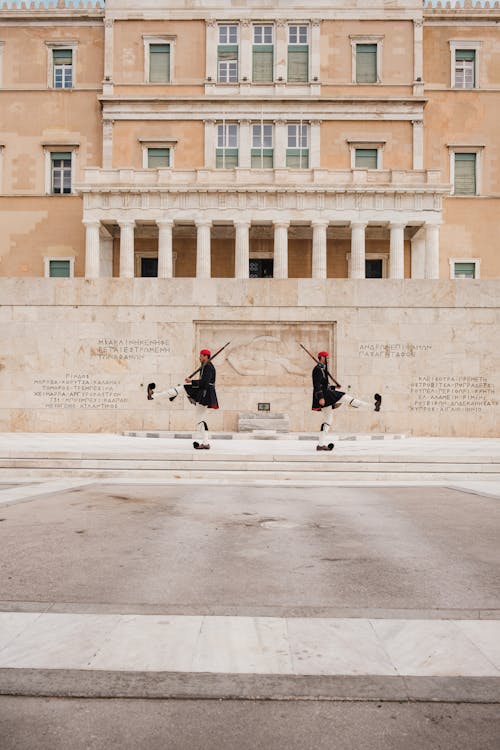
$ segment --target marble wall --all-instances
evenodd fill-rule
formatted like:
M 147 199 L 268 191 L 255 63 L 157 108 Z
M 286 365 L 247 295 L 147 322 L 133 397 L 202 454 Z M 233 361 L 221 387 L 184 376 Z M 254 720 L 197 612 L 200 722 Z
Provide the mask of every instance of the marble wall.
M 376 390 L 384 394 L 383 412 L 364 412 L 342 408 L 335 413 L 334 431 L 397 432 L 419 435 L 496 436 L 499 432 L 500 368 L 500 281 L 337 280 L 119 279 L 0 279 L 0 431 L 103 432 L 156 429 L 183 430 L 192 428 L 193 412 L 188 401 L 146 401 L 146 384 L 154 379 L 160 388 L 182 381 L 197 365 L 197 351 L 203 346 L 215 350 L 228 341 L 232 343 L 216 362 L 220 410 L 211 415 L 210 427 L 215 430 L 237 430 L 238 413 L 257 411 L 258 402 L 269 402 L 272 412 L 288 413 L 293 431 L 316 430 L 320 417 L 311 410 L 310 361 L 298 343 L 316 351 L 326 348 L 333 354 L 331 370 L 346 391 L 368 400 Z

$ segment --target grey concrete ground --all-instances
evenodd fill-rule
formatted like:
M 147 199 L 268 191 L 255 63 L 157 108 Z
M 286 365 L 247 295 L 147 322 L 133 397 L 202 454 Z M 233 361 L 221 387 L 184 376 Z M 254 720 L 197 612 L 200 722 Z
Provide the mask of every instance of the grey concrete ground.
M 500 609 L 498 536 L 500 503 L 497 499 L 441 488 L 356 488 L 328 487 L 309 490 L 292 488 L 209 486 L 97 485 L 0 509 L 0 599 L 4 609 L 24 602 L 57 603 L 56 611 L 117 611 L 167 611 L 171 614 L 336 615 L 352 610 L 373 614 L 387 610 L 444 611 L 462 612 Z
M 373 703 L 296 702 L 200 701 L 162 701 L 27 699 L 4 697 L 0 699 L 0 750 L 128 750 L 269 750 L 431 750 L 499 750 L 500 718 L 498 706 L 484 705 Z

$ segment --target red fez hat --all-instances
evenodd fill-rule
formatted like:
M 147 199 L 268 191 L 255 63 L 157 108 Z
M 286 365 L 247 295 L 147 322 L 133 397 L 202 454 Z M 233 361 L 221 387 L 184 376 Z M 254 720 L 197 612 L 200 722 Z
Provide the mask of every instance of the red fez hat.
M 211 351 L 207 349 L 202 349 L 200 352 L 201 355 L 205 355 L 210 357 L 211 355 Z
M 318 358 L 322 357 L 327 358 L 329 357 L 328 352 L 324 351 L 322 351 L 318 353 Z

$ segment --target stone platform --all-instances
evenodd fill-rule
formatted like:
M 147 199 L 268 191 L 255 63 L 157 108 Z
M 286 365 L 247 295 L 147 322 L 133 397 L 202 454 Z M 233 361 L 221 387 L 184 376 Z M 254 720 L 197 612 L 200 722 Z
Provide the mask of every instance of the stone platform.
M 447 482 L 500 480 L 500 439 L 476 439 L 410 438 L 403 440 L 336 440 L 335 449 L 330 453 L 317 453 L 313 441 L 278 439 L 268 443 L 255 439 L 213 440 L 211 451 L 193 451 L 189 440 L 167 437 L 154 440 L 144 437 L 127 437 L 118 435 L 34 434 L 0 434 L 0 479 L 7 481 L 14 479 L 64 477 L 134 478 L 232 482 L 265 481 L 326 484 L 348 481 L 380 482 L 385 481 L 426 481 Z

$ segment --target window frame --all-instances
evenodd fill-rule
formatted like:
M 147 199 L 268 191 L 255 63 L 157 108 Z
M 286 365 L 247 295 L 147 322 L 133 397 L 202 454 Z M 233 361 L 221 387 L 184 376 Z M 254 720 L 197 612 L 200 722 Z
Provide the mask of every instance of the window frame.
M 308 85 L 311 81 L 311 27 L 309 23 L 292 22 L 288 22 L 287 26 L 286 47 L 286 82 L 292 85 Z M 289 74 L 289 56 L 291 47 L 307 47 L 307 77 L 303 80 L 291 80 Z M 307 41 L 300 41 L 300 30 L 297 34 L 297 41 L 292 42 L 290 38 L 292 28 L 300 29 L 302 28 L 306 29 Z
M 275 148 L 274 139 L 275 141 L 274 127 L 273 123 L 265 122 L 254 122 L 251 124 L 250 145 L 251 169 L 274 169 Z M 259 138 L 261 142 L 261 146 L 255 146 L 255 128 L 262 128 Z M 272 162 L 271 166 L 264 166 L 263 162 L 264 158 L 270 158 Z M 253 165 L 253 160 L 260 157 L 260 166 Z M 266 129 L 270 134 L 270 145 L 266 145 L 266 140 L 269 136 L 265 134 Z
M 171 169 L 174 167 L 175 159 L 175 149 L 178 142 L 177 139 L 171 138 L 160 139 L 148 138 L 139 138 L 142 152 L 142 168 L 150 170 L 163 169 Z M 169 149 L 169 167 L 149 167 L 149 149 Z
M 70 91 L 77 88 L 77 53 L 79 42 L 76 40 L 51 40 L 45 42 L 47 50 L 47 88 L 58 91 Z M 59 88 L 54 85 L 55 81 L 54 76 L 55 71 L 54 68 L 53 52 L 58 49 L 63 50 L 70 49 L 72 53 L 72 86 Z
M 74 278 L 74 268 L 75 256 L 44 256 L 44 278 Z M 69 262 L 69 277 L 52 277 L 50 274 L 50 265 L 51 261 L 62 261 Z
M 377 171 L 383 169 L 383 154 L 386 143 L 386 139 L 382 140 L 372 141 L 360 139 L 347 139 L 350 151 L 350 169 L 366 169 L 365 167 L 356 167 L 356 152 L 358 149 L 373 150 L 377 150 L 377 167 L 375 168 Z
M 459 198 L 471 198 L 482 195 L 482 168 L 484 145 L 448 144 L 450 164 L 449 168 L 450 172 L 451 196 Z M 455 155 L 459 153 L 472 153 L 476 155 L 475 164 L 475 193 L 455 193 Z
M 239 155 L 240 144 L 240 130 L 238 122 L 232 122 L 220 121 L 216 123 L 215 146 L 215 169 L 233 169 L 239 166 L 240 153 Z M 235 127 L 236 139 L 236 146 L 227 145 L 229 128 Z M 225 164 L 226 153 L 229 157 L 232 155 L 226 152 L 236 152 L 236 165 L 227 167 Z M 222 145 L 219 145 L 219 129 L 223 127 L 223 134 Z M 217 166 L 217 161 L 218 155 L 222 157 L 223 162 L 223 166 Z M 224 152 L 220 154 L 219 152 Z
M 275 65 L 276 57 L 275 40 L 276 34 L 274 24 L 261 22 L 252 24 L 252 43 L 251 47 L 252 63 L 252 83 L 263 84 L 273 83 L 275 76 Z M 269 79 L 263 81 L 255 80 L 254 75 L 254 53 L 259 51 L 259 47 L 262 51 L 271 52 L 272 56 L 271 69 L 271 74 Z M 269 42 L 264 41 L 256 42 L 255 37 L 255 32 L 257 28 L 265 29 L 270 27 L 271 31 L 271 41 Z
M 78 154 L 79 144 L 68 144 L 60 143 L 58 144 L 43 144 L 45 159 L 45 194 L 60 198 L 75 195 L 74 185 L 78 166 Z M 71 153 L 71 189 L 69 193 L 54 193 L 52 190 L 53 181 L 52 166 L 53 160 L 52 153 L 67 152 Z
M 449 41 L 450 47 L 450 64 L 451 68 L 450 79 L 450 86 L 453 90 L 462 91 L 473 91 L 480 88 L 480 51 L 482 47 L 482 41 L 478 40 L 472 40 L 454 39 Z M 474 79 L 474 85 L 471 87 L 456 87 L 456 52 L 460 50 L 470 50 L 475 52 Z
M 285 156 L 286 160 L 286 167 L 292 169 L 310 169 L 311 151 L 311 129 L 309 121 L 286 122 L 286 152 Z M 288 167 L 288 156 L 295 156 L 291 152 L 295 151 L 299 152 L 300 167 Z M 294 146 L 290 145 L 290 128 L 296 128 L 295 142 L 298 144 Z M 302 159 L 307 157 L 307 165 L 302 167 Z M 306 146 L 303 145 L 304 128 L 306 135 Z M 299 128 L 301 129 L 299 133 Z
M 480 270 L 481 258 L 458 258 L 454 257 L 449 259 L 450 269 L 450 279 L 464 279 L 470 280 L 465 277 L 455 276 L 456 271 L 455 266 L 458 263 L 468 263 L 474 265 L 474 280 L 480 279 Z
M 176 35 L 163 35 L 159 36 L 149 35 L 143 35 L 144 53 L 144 82 L 151 86 L 161 86 L 170 85 L 174 82 L 175 60 L 175 49 Z M 169 54 L 169 80 L 164 82 L 156 82 L 150 80 L 150 46 L 155 45 L 168 45 L 170 49 Z
M 352 71 L 351 82 L 357 86 L 368 86 L 377 85 L 382 83 L 382 69 L 383 53 L 384 35 L 350 35 L 351 49 L 351 65 Z M 358 83 L 357 78 L 357 45 L 376 45 L 376 81 L 369 83 L 362 82 Z

